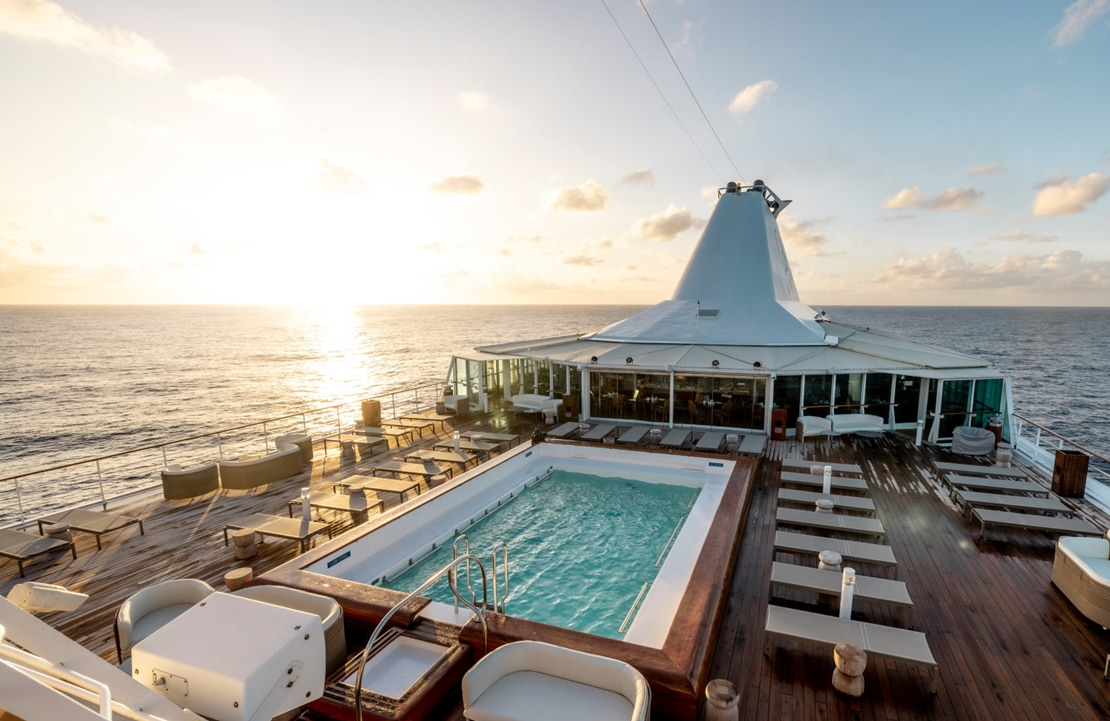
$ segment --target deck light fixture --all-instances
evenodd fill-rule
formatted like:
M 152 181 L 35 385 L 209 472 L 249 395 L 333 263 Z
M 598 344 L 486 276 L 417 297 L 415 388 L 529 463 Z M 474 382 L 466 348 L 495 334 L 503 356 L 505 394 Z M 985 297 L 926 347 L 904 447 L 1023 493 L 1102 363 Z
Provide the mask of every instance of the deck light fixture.
M 626 357 L 626 364 L 631 364 L 633 363 L 633 359 L 630 355 L 629 357 Z
M 751 364 L 754 369 L 758 369 L 762 367 L 762 366 L 761 362 L 757 361 L 756 361 Z
M 715 359 L 712 362 L 712 366 L 715 368 L 719 367 L 720 363 L 719 360 Z
M 598 361 L 598 357 L 596 356 L 591 356 L 590 360 L 592 363 L 596 363 Z

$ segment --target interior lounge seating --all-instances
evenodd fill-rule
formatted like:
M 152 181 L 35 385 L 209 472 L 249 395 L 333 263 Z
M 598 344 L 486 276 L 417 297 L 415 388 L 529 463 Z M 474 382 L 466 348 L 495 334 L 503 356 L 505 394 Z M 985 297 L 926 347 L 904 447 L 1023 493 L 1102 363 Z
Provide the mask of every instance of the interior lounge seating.
M 314 614 L 322 619 L 325 636 L 326 666 L 326 675 L 330 675 L 344 665 L 347 659 L 347 647 L 343 611 L 339 603 L 330 597 L 282 586 L 272 585 L 254 585 L 234 591 L 235 595 L 270 604 Z
M 1096 538 L 1064 536 L 1058 539 L 1051 577 L 1052 581 L 1083 615 L 1105 628 L 1110 626 L 1110 542 L 1105 538 Z
M 313 457 L 313 441 L 311 436 L 299 433 L 293 433 L 289 434 L 275 436 L 274 443 L 276 449 L 282 449 L 288 442 L 297 445 L 301 452 L 301 459 L 303 464 L 311 464 Z
M 299 474 L 302 469 L 301 449 L 297 445 L 288 444 L 277 451 L 255 459 L 235 461 L 219 461 L 218 465 L 222 488 L 240 490 L 250 489 Z
M 170 500 L 193 498 L 213 491 L 218 490 L 220 481 L 217 463 L 211 463 L 194 468 L 183 469 L 177 464 L 171 464 L 162 470 L 161 475 L 164 499 Z
M 462 681 L 464 716 L 472 721 L 506 721 L 516 719 L 538 721 L 561 719 L 589 719 L 593 721 L 639 721 L 649 718 L 651 697 L 650 688 L 642 674 L 626 662 L 535 641 L 519 641 L 501 646 L 485 656 L 466 673 Z
M 123 602 L 117 613 L 114 627 L 117 656 L 122 665 L 125 652 L 129 652 L 133 646 L 215 591 L 210 585 L 200 579 L 174 579 L 143 588 Z

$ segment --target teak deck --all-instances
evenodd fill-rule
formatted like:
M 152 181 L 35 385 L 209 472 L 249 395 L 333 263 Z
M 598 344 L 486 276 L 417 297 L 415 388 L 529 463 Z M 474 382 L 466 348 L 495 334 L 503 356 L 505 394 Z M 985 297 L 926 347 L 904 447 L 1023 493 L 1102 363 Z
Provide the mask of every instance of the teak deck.
M 933 461 L 963 461 L 941 448 L 915 447 L 903 437 L 887 434 L 881 438 L 845 437 L 767 442 L 759 463 L 723 619 L 712 658 L 709 678 L 726 678 L 738 686 L 740 718 L 766 720 L 997 719 L 1074 721 L 1110 718 L 1110 683 L 1101 677 L 1110 649 L 1110 633 L 1085 619 L 1050 582 L 1054 543 L 1047 535 L 1018 529 L 997 529 L 985 540 L 952 503 Z M 885 604 L 857 603 L 853 619 L 924 632 L 940 669 L 937 694 L 928 693 L 928 673 L 905 664 L 871 658 L 865 673 L 866 691 L 861 699 L 849 699 L 831 690 L 832 657 L 819 647 L 779 641 L 765 657 L 763 632 L 773 560 L 814 565 L 812 557 L 772 552 L 782 458 L 859 464 L 898 562 L 898 578 L 905 582 L 915 607 L 912 614 Z M 222 591 L 225 572 L 248 564 L 258 576 L 296 556 L 297 543 L 263 542 L 256 558 L 239 562 L 221 540 L 225 523 L 251 513 L 286 514 L 286 504 L 307 484 L 315 491 L 330 491 L 334 483 L 411 448 L 394 449 L 368 458 L 319 444 L 313 466 L 298 476 L 251 491 L 219 491 L 189 500 L 165 501 L 160 494 L 113 502 L 108 511 L 143 519 L 146 535 L 133 526 L 105 538 L 100 551 L 89 536 L 77 536 L 78 558 L 47 556 L 26 563 L 27 580 L 58 583 L 91 596 L 77 613 L 41 615 L 43 619 L 108 660 L 114 659 L 113 617 L 122 601 L 140 587 L 170 578 L 199 577 Z M 535 423 L 514 424 L 510 413 L 474 414 L 414 443 L 412 448 L 427 448 L 450 437 L 450 430 L 514 431 L 526 441 Z M 774 603 L 808 610 L 836 612 L 813 603 L 813 593 L 778 589 Z M 1078 516 L 1106 528 L 1110 520 L 1084 502 L 1065 499 Z M 21 581 L 14 560 L 0 564 L 0 594 Z M 323 515 L 337 535 L 351 526 L 351 514 L 325 511 Z M 871 566 L 866 573 L 893 579 L 893 570 Z M 443 717 L 462 719 L 457 699 Z M 348 627 L 353 653 L 356 630 Z

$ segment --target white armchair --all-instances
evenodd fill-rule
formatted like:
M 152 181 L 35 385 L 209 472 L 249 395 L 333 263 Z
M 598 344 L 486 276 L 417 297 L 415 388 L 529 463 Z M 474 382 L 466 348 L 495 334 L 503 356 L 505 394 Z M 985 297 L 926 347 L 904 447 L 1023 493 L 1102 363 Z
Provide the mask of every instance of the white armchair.
M 210 585 L 200 579 L 175 579 L 162 582 L 142 589 L 124 601 L 117 613 L 114 629 L 117 652 L 120 663 L 123 663 L 123 653 L 182 613 L 215 591 Z
M 520 641 L 501 646 L 488 654 L 466 673 L 462 681 L 464 716 L 472 721 L 504 721 L 508 719 L 528 719 L 534 721 L 576 718 L 597 721 L 642 721 L 649 718 L 651 694 L 649 686 L 641 673 L 626 662 L 535 641 Z

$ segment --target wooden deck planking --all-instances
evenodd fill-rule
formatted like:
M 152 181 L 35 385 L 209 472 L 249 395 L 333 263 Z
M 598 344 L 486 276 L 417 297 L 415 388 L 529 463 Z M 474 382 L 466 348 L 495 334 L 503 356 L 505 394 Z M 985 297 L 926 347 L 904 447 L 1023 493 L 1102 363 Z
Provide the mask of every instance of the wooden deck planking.
M 1014 529 L 987 541 L 975 538 L 976 528 L 944 501 L 942 482 L 931 468 L 932 461 L 953 457 L 943 450 L 915 447 L 889 435 L 879 439 L 844 437 L 803 444 L 793 440 L 769 444 L 758 475 L 760 498 L 753 500 L 728 603 L 731 615 L 723 627 L 710 675 L 739 684 L 742 718 L 795 718 L 796 698 L 811 699 L 824 719 L 915 719 L 919 718 L 1096 719 L 1110 713 L 1101 667 L 1110 649 L 1110 636 L 1082 617 L 1050 582 L 1053 542 L 1046 535 Z M 804 455 L 817 459 L 859 463 L 874 489 L 872 495 L 913 600 L 915 611 L 898 619 L 899 610 L 872 604 L 858 605 L 852 618 L 924 631 L 941 670 L 937 696 L 927 694 L 927 677 L 908 665 L 870 658 L 865 698 L 849 702 L 828 690 L 833 661 L 816 647 L 778 642 L 769 657 L 762 656 L 764 608 L 768 594 L 773 520 L 778 458 Z M 776 594 L 776 603 L 814 609 L 813 594 Z M 1069 501 L 1081 516 L 1107 526 L 1107 518 L 1088 504 Z M 782 553 L 780 560 L 799 561 Z

